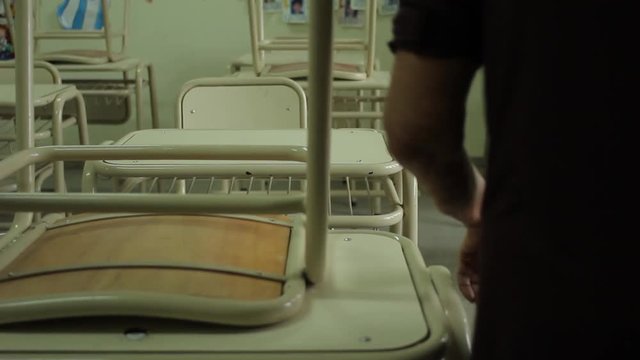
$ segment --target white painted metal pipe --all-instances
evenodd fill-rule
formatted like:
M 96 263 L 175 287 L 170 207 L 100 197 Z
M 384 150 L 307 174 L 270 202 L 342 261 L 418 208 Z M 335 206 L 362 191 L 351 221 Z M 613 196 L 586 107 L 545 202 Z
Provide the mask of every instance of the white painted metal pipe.
M 15 2 L 17 17 L 14 26 L 16 65 L 16 90 L 16 123 L 17 143 L 19 149 L 27 149 L 34 146 L 34 124 L 35 116 L 33 102 L 33 49 L 32 41 L 33 29 L 32 24 L 33 0 L 23 0 Z M 35 166 L 24 167 L 18 174 L 18 191 L 31 192 L 35 191 Z M 6 235 L 10 239 L 13 234 L 19 234 L 29 226 L 33 220 L 33 212 L 15 213 L 12 227 Z
M 375 64 L 376 38 L 376 34 L 377 30 L 376 26 L 377 4 L 377 0 L 369 0 L 369 7 L 367 24 L 368 38 L 369 47 L 367 53 L 366 67 L 366 71 L 367 77 L 371 76 L 373 72 Z
M 257 214 L 280 213 L 288 214 L 302 212 L 304 199 L 302 195 L 285 195 L 281 196 L 261 195 L 246 196 L 242 195 L 209 194 L 205 195 L 147 194 L 60 194 L 0 193 L 0 210 L 56 212 L 60 211 L 83 212 L 122 212 L 145 213 L 149 212 L 158 213 L 191 213 L 195 214 L 208 213 L 245 213 Z
M 310 38 L 309 111 L 308 144 L 309 148 L 307 212 L 307 225 L 306 230 L 307 242 L 305 258 L 306 262 L 306 273 L 309 280 L 314 283 L 322 282 L 325 272 L 326 264 L 329 203 L 329 158 L 331 103 L 332 73 L 333 1 L 311 1 Z
M 307 158 L 307 148 L 303 146 L 256 145 L 252 146 L 238 145 L 191 145 L 159 146 L 139 146 L 123 145 L 119 146 L 107 145 L 82 145 L 78 146 L 50 146 L 27 149 L 11 155 L 2 162 L 3 166 L 0 169 L 0 181 L 29 165 L 57 161 L 115 160 L 133 159 L 138 160 L 198 159 L 203 160 L 264 160 L 295 161 L 304 162 Z
M 16 22 L 16 99 L 17 143 L 19 149 L 27 149 L 34 147 L 34 121 L 33 90 L 33 57 L 32 40 L 33 30 L 32 26 L 33 0 L 23 0 L 15 2 L 17 15 Z M 29 166 L 22 170 L 19 175 L 19 191 L 26 192 L 34 192 L 34 166 Z

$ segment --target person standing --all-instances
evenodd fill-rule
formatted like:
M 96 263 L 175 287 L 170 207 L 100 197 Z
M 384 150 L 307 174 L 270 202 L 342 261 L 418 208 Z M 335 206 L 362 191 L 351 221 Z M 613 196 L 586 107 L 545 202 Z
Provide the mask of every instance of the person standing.
M 632 266 L 636 260 L 634 223 L 637 185 L 631 174 L 635 167 L 635 125 L 640 79 L 634 46 L 639 30 L 630 1 L 608 1 L 403 0 L 394 22 L 394 38 L 390 45 L 396 57 L 385 112 L 385 125 L 391 151 L 426 186 L 441 211 L 461 221 L 468 229 L 461 249 L 458 282 L 464 296 L 478 305 L 472 352 L 473 359 L 595 359 L 632 358 L 639 317 L 632 290 L 638 270 Z M 475 72 L 484 66 L 489 146 L 487 180 L 472 166 L 463 146 L 466 97 Z

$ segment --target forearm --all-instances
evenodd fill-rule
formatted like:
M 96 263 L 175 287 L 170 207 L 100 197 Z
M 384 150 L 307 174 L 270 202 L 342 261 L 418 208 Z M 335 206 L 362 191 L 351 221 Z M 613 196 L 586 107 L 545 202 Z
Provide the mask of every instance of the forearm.
M 480 219 L 479 209 L 474 209 L 476 199 L 481 197 L 481 192 L 484 187 L 484 180 L 477 170 L 473 167 L 463 149 L 452 151 L 426 147 L 415 152 L 415 156 L 401 160 L 404 166 L 416 175 L 419 180 L 428 190 L 434 199 L 437 206 L 442 212 L 470 225 L 478 223 Z
M 459 220 L 468 225 L 474 225 L 480 223 L 480 204 L 484 191 L 484 179 L 470 162 L 464 149 L 460 146 L 455 148 L 439 147 L 428 144 L 415 144 L 409 148 L 412 152 L 398 151 L 394 152 L 400 155 L 399 160 L 403 166 L 416 175 L 420 183 L 426 187 L 434 199 L 437 206 L 442 212 Z M 429 141 L 425 136 L 425 143 Z
M 472 61 L 459 59 L 436 59 L 404 52 L 399 52 L 396 57 L 393 78 L 386 105 L 385 124 L 391 150 L 401 163 L 416 175 L 421 183 L 427 186 L 440 210 L 466 223 L 479 221 L 479 203 L 484 187 L 484 181 L 477 171 L 473 168 L 463 147 L 465 107 L 466 97 L 471 80 L 478 65 Z

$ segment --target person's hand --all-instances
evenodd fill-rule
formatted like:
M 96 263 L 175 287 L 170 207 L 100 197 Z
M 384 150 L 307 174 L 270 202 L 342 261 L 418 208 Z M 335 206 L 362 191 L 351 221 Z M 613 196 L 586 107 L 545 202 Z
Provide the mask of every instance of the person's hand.
M 458 284 L 459 288 L 466 299 L 471 302 L 475 302 L 478 296 L 480 283 L 479 282 L 479 256 L 481 233 L 481 226 L 473 226 L 468 228 L 465 238 L 460 250 L 459 257 L 459 264 L 457 274 Z

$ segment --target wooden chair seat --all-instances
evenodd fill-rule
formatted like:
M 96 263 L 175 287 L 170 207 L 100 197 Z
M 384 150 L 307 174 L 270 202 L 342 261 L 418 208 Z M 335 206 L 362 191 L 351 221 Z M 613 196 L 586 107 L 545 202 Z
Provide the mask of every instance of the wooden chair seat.
M 155 296 L 172 296 L 184 299 L 186 308 L 190 299 L 211 301 L 212 308 L 217 301 L 254 303 L 275 301 L 283 297 L 287 274 L 288 257 L 292 231 L 291 222 L 201 215 L 148 215 L 104 218 L 51 228 L 32 243 L 6 267 L 0 271 L 0 307 L 32 302 L 36 299 L 64 302 L 85 293 L 88 299 L 105 294 L 120 294 L 125 301 L 128 293 L 148 295 L 150 301 Z M 48 318 L 80 316 L 127 315 L 114 308 L 97 306 L 77 312 L 59 313 L 49 312 Z M 143 314 L 149 316 L 182 318 L 179 308 L 169 309 L 165 313 Z M 187 314 L 186 319 L 216 322 L 214 318 L 204 315 L 199 319 Z

